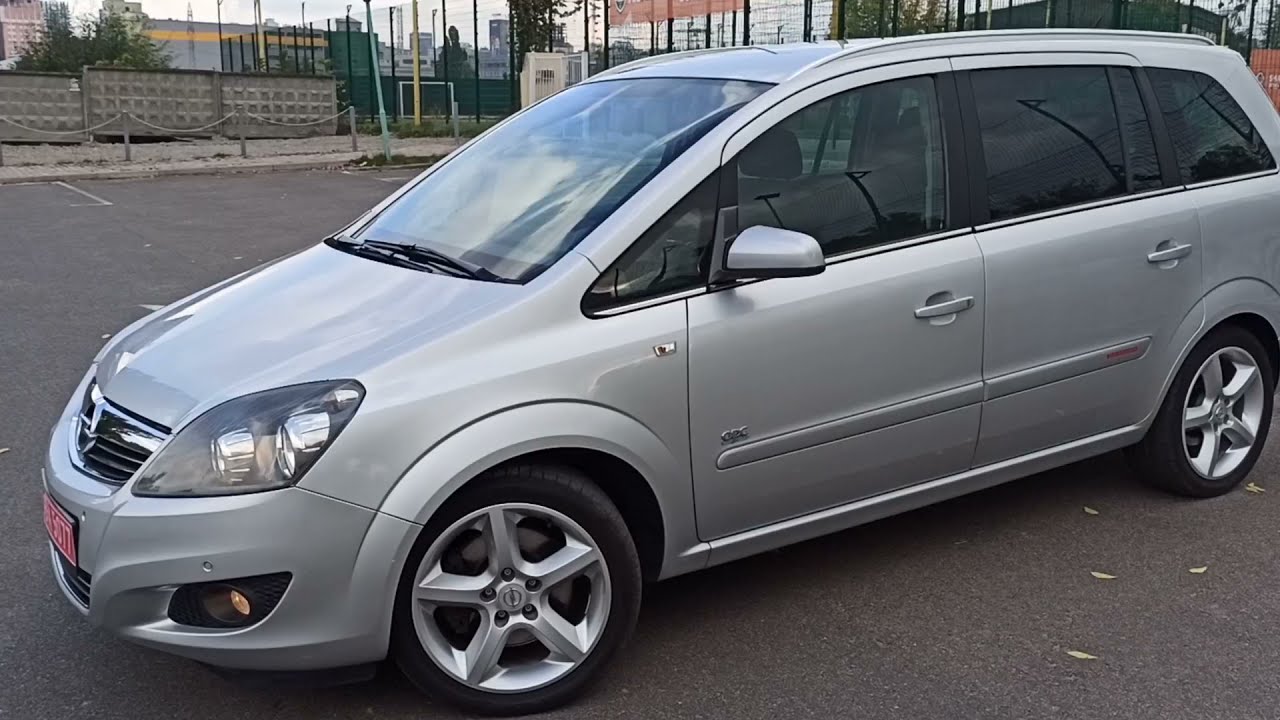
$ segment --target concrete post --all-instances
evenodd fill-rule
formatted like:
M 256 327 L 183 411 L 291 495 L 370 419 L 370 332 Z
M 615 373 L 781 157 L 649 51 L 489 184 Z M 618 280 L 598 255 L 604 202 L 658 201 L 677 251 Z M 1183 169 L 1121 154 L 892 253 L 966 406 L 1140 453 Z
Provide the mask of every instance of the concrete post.
M 355 110 L 354 105 L 349 105 L 347 111 L 351 140 L 352 152 L 358 152 L 358 141 Z
M 121 115 L 125 156 L 125 162 L 131 161 L 130 127 L 129 126 L 130 112 L 124 111 Z
M 247 149 L 244 130 L 245 120 L 244 109 L 242 105 L 236 105 L 236 122 L 239 138 L 240 152 L 241 158 L 247 158 Z

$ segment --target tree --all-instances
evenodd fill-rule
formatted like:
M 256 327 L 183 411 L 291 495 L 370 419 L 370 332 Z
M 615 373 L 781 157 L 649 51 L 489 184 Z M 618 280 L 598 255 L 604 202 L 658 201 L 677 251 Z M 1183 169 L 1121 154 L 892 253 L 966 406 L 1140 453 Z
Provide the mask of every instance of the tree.
M 517 64 L 522 65 L 524 53 L 552 50 L 549 43 L 555 27 L 557 18 L 563 18 L 584 8 L 584 0 L 510 0 L 511 18 L 514 25 Z
M 443 73 L 443 68 L 447 67 L 448 75 L 451 80 L 475 77 L 475 68 L 465 49 L 461 45 L 459 32 L 456 26 L 450 26 L 447 30 L 446 44 L 441 48 L 438 72 Z
M 65 3 L 48 3 L 45 7 L 45 31 L 17 65 L 19 70 L 71 73 L 78 73 L 83 66 L 106 66 L 147 69 L 160 69 L 169 67 L 169 59 L 163 48 L 141 32 L 133 28 L 120 15 L 85 16 L 74 22 Z
M 893 16 L 895 4 L 894 0 L 844 0 L 845 14 L 844 34 L 848 38 L 889 36 L 893 34 Z M 943 31 L 945 22 L 945 11 L 942 0 L 900 0 L 896 3 L 898 15 L 897 35 L 909 35 Z M 837 1 L 833 6 L 831 20 L 831 37 L 837 37 L 837 14 L 839 6 Z

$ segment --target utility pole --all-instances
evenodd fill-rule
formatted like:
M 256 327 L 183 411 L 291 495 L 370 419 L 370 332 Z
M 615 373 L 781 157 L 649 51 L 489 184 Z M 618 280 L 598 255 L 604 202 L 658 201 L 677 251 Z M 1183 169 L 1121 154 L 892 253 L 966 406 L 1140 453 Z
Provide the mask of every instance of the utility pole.
M 222 56 L 223 36 L 221 16 L 220 10 L 223 0 L 217 0 L 216 4 L 217 6 L 217 15 L 218 37 L 220 57 L 220 66 L 222 71 L 226 71 L 226 64 Z M 228 55 L 230 54 L 230 50 L 228 48 Z

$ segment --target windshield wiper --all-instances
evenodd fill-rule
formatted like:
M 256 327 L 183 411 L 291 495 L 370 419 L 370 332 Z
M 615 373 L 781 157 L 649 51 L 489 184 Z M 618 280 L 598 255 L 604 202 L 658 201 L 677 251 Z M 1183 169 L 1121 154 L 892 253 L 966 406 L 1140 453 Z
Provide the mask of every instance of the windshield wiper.
M 437 272 L 433 265 L 411 259 L 397 251 L 369 246 L 362 242 L 357 241 L 345 235 L 338 235 L 326 239 L 326 243 L 345 252 L 368 257 L 374 260 L 399 267 L 432 273 Z
M 380 250 L 398 253 L 413 261 L 444 268 L 466 277 L 480 281 L 511 283 L 516 281 L 499 275 L 481 266 L 453 257 L 430 248 L 408 243 L 398 243 L 383 241 L 364 241 L 362 245 Z

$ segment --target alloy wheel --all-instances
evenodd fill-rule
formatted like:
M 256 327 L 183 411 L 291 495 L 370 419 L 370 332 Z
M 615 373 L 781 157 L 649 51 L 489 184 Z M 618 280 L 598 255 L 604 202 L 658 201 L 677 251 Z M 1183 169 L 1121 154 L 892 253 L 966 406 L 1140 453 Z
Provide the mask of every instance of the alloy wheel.
M 1208 479 L 1218 479 L 1228 475 L 1241 465 L 1254 445 L 1265 405 L 1265 389 L 1258 364 L 1249 353 L 1238 347 L 1226 347 L 1215 352 L 1203 363 L 1191 384 L 1184 404 L 1183 423 L 1183 449 L 1194 471 Z
M 498 693 L 528 692 L 558 680 L 579 665 L 593 649 L 608 622 L 611 592 L 606 562 L 597 544 L 580 525 L 558 511 L 537 505 L 510 503 L 495 505 L 475 511 L 452 525 L 431 544 L 417 570 L 412 595 L 412 616 L 418 639 L 433 662 L 456 680 L 474 689 Z

